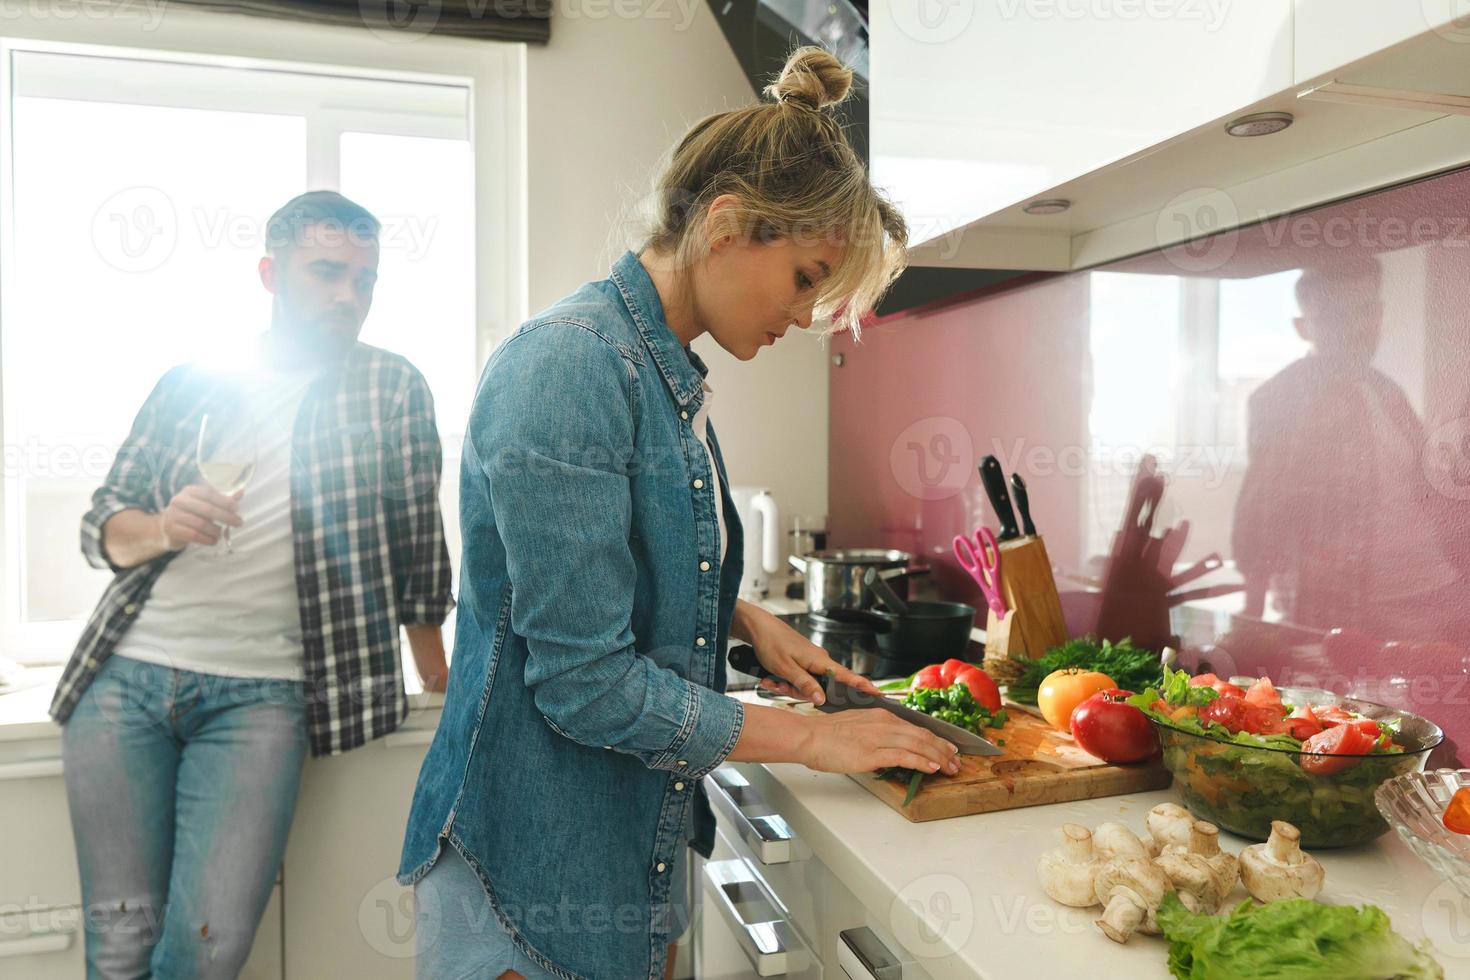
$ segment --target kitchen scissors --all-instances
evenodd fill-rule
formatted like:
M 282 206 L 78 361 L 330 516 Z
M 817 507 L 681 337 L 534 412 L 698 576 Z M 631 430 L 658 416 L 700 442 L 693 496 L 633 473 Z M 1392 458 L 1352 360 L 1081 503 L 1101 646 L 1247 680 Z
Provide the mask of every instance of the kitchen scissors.
M 965 569 L 980 588 L 990 609 L 999 617 L 1003 618 L 1008 613 L 1000 582 L 1000 554 L 996 537 L 988 527 L 982 526 L 977 528 L 973 536 L 957 535 L 953 542 L 953 551 L 960 565 Z

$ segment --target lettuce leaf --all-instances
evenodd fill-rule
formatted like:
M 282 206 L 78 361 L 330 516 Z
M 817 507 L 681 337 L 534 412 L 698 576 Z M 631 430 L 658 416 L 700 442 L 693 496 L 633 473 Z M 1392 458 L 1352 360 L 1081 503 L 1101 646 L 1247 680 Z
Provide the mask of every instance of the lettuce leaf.
M 1223 916 L 1192 914 L 1173 892 L 1168 894 L 1158 912 L 1158 922 L 1170 944 L 1168 968 L 1180 980 L 1369 980 L 1376 978 L 1442 980 L 1445 972 L 1423 948 L 1417 947 L 1393 931 L 1388 915 L 1376 906 L 1332 906 L 1305 899 L 1293 899 L 1258 905 L 1248 899 Z

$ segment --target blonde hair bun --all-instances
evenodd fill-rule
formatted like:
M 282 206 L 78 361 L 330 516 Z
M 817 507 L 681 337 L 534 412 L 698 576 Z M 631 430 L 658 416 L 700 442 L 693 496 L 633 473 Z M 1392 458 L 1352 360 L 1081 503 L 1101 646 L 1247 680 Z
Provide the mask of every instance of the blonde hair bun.
M 819 109 L 842 102 L 850 92 L 853 74 L 839 59 L 821 47 L 805 46 L 792 51 L 777 80 L 766 88 L 766 93 L 780 102 L 797 102 L 813 109 Z

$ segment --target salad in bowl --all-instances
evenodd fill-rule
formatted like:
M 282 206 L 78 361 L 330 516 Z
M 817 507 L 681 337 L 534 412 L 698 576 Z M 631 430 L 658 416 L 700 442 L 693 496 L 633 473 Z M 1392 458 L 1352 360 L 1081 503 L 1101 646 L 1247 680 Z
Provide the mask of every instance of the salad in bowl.
M 1196 816 L 1254 840 L 1268 839 L 1272 820 L 1285 820 L 1301 829 L 1303 847 L 1336 847 L 1368 842 L 1389 828 L 1376 807 L 1373 794 L 1381 783 L 1404 772 L 1422 771 L 1429 753 L 1444 739 L 1440 729 L 1425 718 L 1381 705 L 1310 688 L 1276 687 L 1264 676 L 1243 687 L 1207 673 L 1194 677 L 1165 667 L 1161 685 L 1128 699 L 1148 716 L 1158 731 L 1165 766 L 1171 771 L 1184 802 Z

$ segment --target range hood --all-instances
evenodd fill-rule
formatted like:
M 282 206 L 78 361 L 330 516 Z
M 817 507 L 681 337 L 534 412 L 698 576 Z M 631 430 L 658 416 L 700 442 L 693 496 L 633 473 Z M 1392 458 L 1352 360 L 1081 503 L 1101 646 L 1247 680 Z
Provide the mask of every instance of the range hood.
M 1253 45 L 1242 39 L 1239 51 L 1264 51 L 1260 64 L 1236 66 L 1257 87 L 1256 98 L 1236 104 L 1200 96 L 1210 115 L 1181 131 L 1165 134 L 1053 184 L 1027 184 L 1025 173 L 999 174 L 996 186 L 1017 191 L 999 207 L 993 197 L 970 215 L 959 205 L 914 242 L 912 262 L 937 269 L 1054 273 L 1079 269 L 1209 237 L 1223 231 L 1470 165 L 1470 22 L 1430 21 L 1416 8 L 1404 25 L 1357 23 L 1350 16 L 1370 8 L 1359 0 L 1338 0 L 1336 11 L 1312 0 L 1272 8 L 1285 26 L 1281 32 L 1259 34 Z M 882 182 L 885 150 L 909 153 L 915 137 L 891 132 L 881 99 L 874 110 L 874 170 Z M 1229 134 L 1232 123 L 1265 114 L 1286 114 L 1290 124 L 1274 133 L 1246 138 Z M 874 89 L 886 98 L 887 57 L 874 59 Z M 1054 200 L 1067 205 L 1054 213 L 1028 213 L 1027 206 Z M 918 53 L 935 59 L 958 50 L 952 41 Z M 914 195 L 934 193 L 932 176 L 910 182 Z M 1335 61 L 1333 45 L 1346 50 L 1357 43 L 1356 56 Z M 883 24 L 875 23 L 875 51 L 883 51 Z M 1376 10 L 1389 20 L 1400 16 L 1379 5 Z M 1141 101 L 1132 110 L 1146 115 L 1150 107 Z M 899 30 L 895 44 L 913 42 Z M 963 200 L 964 186 L 958 192 L 945 200 Z M 895 196 L 905 201 L 901 180 Z M 947 161 L 962 169 L 965 159 Z

